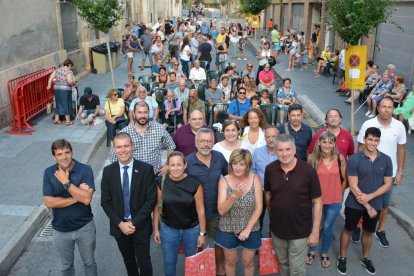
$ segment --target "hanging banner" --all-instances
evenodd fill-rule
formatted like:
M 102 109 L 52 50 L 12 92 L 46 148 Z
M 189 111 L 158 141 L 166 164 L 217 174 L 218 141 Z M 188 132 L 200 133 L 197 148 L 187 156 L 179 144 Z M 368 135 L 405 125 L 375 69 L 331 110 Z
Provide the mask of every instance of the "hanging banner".
M 365 77 L 367 50 L 367 46 L 348 46 L 345 50 L 345 75 L 346 85 L 348 89 L 355 90 L 361 90 L 365 88 Z

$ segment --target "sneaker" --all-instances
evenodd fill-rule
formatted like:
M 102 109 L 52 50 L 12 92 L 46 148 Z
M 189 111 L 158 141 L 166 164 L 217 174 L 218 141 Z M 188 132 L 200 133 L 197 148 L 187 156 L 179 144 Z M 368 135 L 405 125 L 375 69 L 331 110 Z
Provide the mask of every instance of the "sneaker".
M 241 58 L 237 58 L 237 60 L 241 60 Z
M 355 243 L 359 243 L 360 242 L 361 234 L 361 228 L 357 227 L 357 229 L 352 233 L 351 237 L 351 241 Z
M 385 231 L 378 231 L 378 229 L 375 233 L 375 237 L 379 240 L 379 243 L 382 247 L 387 248 L 389 247 L 389 243 L 386 237 Z
M 376 273 L 375 267 L 373 265 L 373 261 L 368 258 L 362 258 L 360 261 L 361 264 L 365 267 L 365 271 L 371 275 L 375 275 Z
M 242 59 L 246 61 L 247 59 L 248 58 L 244 58 Z
M 338 257 L 337 262 L 337 271 L 342 275 L 346 275 L 347 271 L 346 266 L 346 257 Z
M 369 116 L 371 113 L 371 111 L 367 111 L 369 112 L 366 112 L 365 116 Z
M 373 114 L 371 114 L 367 116 L 369 117 L 367 118 L 371 119 L 375 117 L 377 115 Z

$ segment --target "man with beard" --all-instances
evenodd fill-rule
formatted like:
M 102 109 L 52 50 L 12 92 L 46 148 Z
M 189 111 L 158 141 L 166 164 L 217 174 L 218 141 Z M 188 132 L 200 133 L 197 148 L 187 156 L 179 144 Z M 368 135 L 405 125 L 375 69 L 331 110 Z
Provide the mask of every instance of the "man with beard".
M 327 111 L 325 118 L 326 127 L 320 130 L 314 135 L 310 144 L 308 148 L 308 153 L 311 154 L 313 153 L 315 144 L 318 140 L 319 136 L 325 131 L 329 131 L 334 134 L 337 138 L 337 145 L 339 153 L 346 158 L 352 156 L 355 152 L 353 137 L 349 132 L 342 128 L 340 126 L 342 122 L 342 115 L 338 109 L 331 109 Z
M 196 151 L 186 157 L 187 165 L 187 172 L 198 179 L 202 185 L 204 193 L 204 202 L 206 215 L 207 233 L 209 238 L 215 240 L 216 234 L 218 227 L 220 217 L 217 208 L 218 184 L 221 177 L 228 174 L 228 164 L 222 153 L 212 150 L 214 143 L 214 132 L 210 129 L 206 128 L 202 128 L 197 131 L 195 138 Z M 220 246 L 215 246 L 216 267 L 217 271 L 216 275 L 225 275 L 224 264 L 224 255 L 223 250 Z
M 297 104 L 292 104 L 288 109 L 288 116 L 289 122 L 281 125 L 278 128 L 280 134 L 288 134 L 293 137 L 295 141 L 296 151 L 297 157 L 305 161 L 307 160 L 307 151 L 308 147 L 311 142 L 312 138 L 312 129 L 306 124 L 302 122 L 303 116 L 303 109 L 301 105 Z
M 175 149 L 175 145 L 171 137 L 161 124 L 149 120 L 149 107 L 147 103 L 143 101 L 135 103 L 134 109 L 135 123 L 128 126 L 121 130 L 121 132 L 126 132 L 131 136 L 133 147 L 133 157 L 137 160 L 148 163 L 153 166 L 154 172 L 158 175 L 162 175 L 166 173 L 168 169 L 167 165 L 161 166 L 161 150 L 166 147 L 169 153 Z M 118 160 L 114 150 L 112 146 L 109 158 L 112 163 Z

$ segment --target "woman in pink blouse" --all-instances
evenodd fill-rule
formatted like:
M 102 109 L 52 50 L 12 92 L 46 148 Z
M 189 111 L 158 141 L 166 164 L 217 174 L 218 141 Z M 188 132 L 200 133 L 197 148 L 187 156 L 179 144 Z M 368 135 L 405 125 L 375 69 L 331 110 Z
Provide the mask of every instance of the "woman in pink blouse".
M 344 157 L 339 154 L 336 143 L 336 137 L 332 132 L 326 131 L 319 136 L 318 141 L 315 145 L 313 154 L 308 157 L 308 162 L 317 172 L 319 179 L 322 192 L 323 210 L 323 230 L 322 237 L 321 260 L 321 264 L 323 268 L 328 268 L 330 265 L 330 261 L 327 254 L 333 239 L 334 224 L 342 206 L 343 193 L 347 186 L 346 169 L 346 161 Z M 316 251 L 316 246 L 310 246 L 306 261 L 306 264 L 311 265 L 315 257 Z

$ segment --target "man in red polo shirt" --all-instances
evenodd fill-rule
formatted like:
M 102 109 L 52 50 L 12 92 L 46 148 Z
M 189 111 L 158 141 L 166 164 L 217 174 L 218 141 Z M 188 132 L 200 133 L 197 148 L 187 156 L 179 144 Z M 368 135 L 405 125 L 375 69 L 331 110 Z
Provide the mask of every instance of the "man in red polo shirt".
M 332 132 L 337 138 L 337 142 L 338 150 L 340 154 L 347 158 L 354 154 L 355 150 L 353 138 L 351 134 L 340 126 L 342 122 L 342 116 L 339 110 L 335 109 L 331 109 L 327 111 L 325 118 L 326 127 L 320 130 L 314 135 L 310 144 L 308 148 L 308 152 L 309 154 L 313 153 L 315 144 L 320 136 L 323 132 L 328 131 Z

